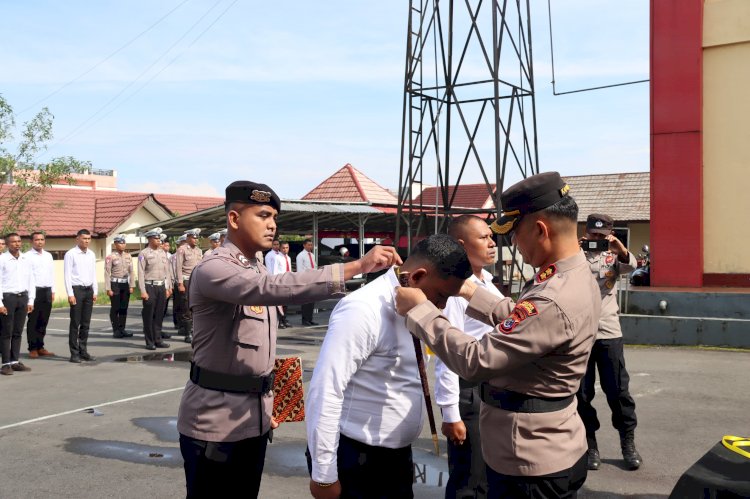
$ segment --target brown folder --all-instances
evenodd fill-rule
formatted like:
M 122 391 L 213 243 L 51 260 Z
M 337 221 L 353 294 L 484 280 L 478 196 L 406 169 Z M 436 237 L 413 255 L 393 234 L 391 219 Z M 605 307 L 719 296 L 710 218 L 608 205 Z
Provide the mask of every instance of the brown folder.
M 273 415 L 274 419 L 279 422 L 293 422 L 304 421 L 305 416 L 304 411 L 303 388 L 301 357 L 290 357 L 288 358 L 276 358 L 274 370 L 275 368 Z

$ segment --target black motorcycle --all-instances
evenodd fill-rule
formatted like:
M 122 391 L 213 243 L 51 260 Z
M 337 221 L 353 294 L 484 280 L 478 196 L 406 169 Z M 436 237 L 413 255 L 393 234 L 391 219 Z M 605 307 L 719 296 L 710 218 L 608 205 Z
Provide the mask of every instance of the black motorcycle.
M 637 259 L 639 264 L 638 268 L 631 273 L 630 284 L 636 286 L 650 286 L 650 265 L 649 246 L 645 244 L 642 248 L 642 253 L 638 255 Z

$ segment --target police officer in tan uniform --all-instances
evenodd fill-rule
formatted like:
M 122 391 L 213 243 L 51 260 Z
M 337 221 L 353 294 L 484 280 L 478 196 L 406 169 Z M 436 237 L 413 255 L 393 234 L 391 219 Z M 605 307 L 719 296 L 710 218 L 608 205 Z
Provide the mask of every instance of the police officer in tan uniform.
M 613 218 L 604 214 L 590 214 L 587 219 L 585 241 L 605 240 L 609 242 L 608 251 L 585 251 L 586 257 L 601 292 L 602 304 L 597 336 L 588 364 L 587 370 L 578 393 L 578 410 L 585 425 L 588 445 L 588 469 L 598 470 L 601 464 L 595 432 L 601 427 L 596 412 L 591 403 L 595 395 L 596 371 L 598 367 L 601 388 L 612 411 L 612 424 L 619 431 L 622 454 L 628 469 L 635 470 L 641 466 L 642 458 L 635 448 L 634 433 L 637 423 L 634 400 L 629 392 L 629 376 L 625 364 L 622 333 L 619 320 L 619 309 L 615 295 L 617 281 L 620 275 L 631 273 L 637 266 L 636 259 L 613 233 Z
M 517 302 L 495 296 L 467 279 L 459 295 L 469 301 L 467 315 L 495 327 L 479 341 L 454 328 L 435 306 L 428 302 L 420 289 L 397 288 L 397 312 L 406 316 L 408 329 L 427 344 L 448 367 L 464 379 L 482 381 L 480 426 L 483 453 L 487 465 L 488 497 L 574 497 L 587 475 L 585 428 L 577 412 L 576 394 L 595 338 L 601 305 L 600 296 L 577 238 L 577 205 L 569 194 L 569 188 L 555 171 L 530 177 L 508 188 L 502 195 L 503 216 L 491 226 L 497 234 L 510 234 L 525 262 L 540 269 L 524 286 Z
M 178 318 L 180 330 L 177 334 L 184 334 L 186 343 L 192 342 L 193 323 L 189 300 L 189 287 L 190 279 L 193 269 L 201 260 L 203 256 L 203 252 L 197 245 L 197 240 L 202 229 L 192 229 L 185 232 L 186 243 L 178 248 L 175 255 L 175 303 L 180 303 L 179 308 L 182 314 L 181 318 Z
M 114 338 L 130 337 L 134 334 L 126 332 L 125 328 L 130 295 L 134 292 L 134 283 L 133 267 L 131 255 L 125 251 L 125 235 L 121 234 L 114 237 L 114 245 L 115 249 L 105 260 L 105 290 L 111 301 L 110 316 Z
M 267 185 L 238 180 L 226 187 L 227 240 L 194 268 L 191 279 L 190 298 L 194 323 L 193 358 L 190 375 L 181 401 L 177 424 L 186 477 L 187 497 L 257 497 L 270 430 L 278 424 L 271 417 L 273 397 L 272 388 L 278 318 L 275 305 L 299 304 L 345 293 L 345 280 L 357 274 L 383 269 L 402 262 L 393 248 L 376 247 L 358 261 L 328 266 L 306 272 L 269 275 L 257 255 L 270 249 L 276 230 L 276 219 L 280 206 L 279 197 Z
M 208 237 L 209 243 L 209 248 L 204 252 L 203 256 L 204 258 L 210 254 L 212 250 L 217 249 L 220 245 L 220 240 L 221 236 L 219 232 L 215 232 Z
M 162 338 L 162 325 L 164 314 L 166 298 L 172 293 L 172 278 L 169 261 L 166 253 L 161 247 L 161 228 L 156 228 L 144 234 L 148 239 L 148 247 L 142 250 L 138 258 L 139 278 L 139 286 L 143 303 L 142 313 L 143 329 L 146 345 L 146 349 L 151 350 L 158 348 L 169 348 L 169 344 L 164 342 Z

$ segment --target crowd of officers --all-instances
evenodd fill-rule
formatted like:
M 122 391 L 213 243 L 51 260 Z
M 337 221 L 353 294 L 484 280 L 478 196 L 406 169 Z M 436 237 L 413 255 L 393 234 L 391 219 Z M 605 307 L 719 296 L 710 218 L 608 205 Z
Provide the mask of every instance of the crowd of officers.
M 128 305 L 135 286 L 134 266 L 138 264 L 140 296 L 143 301 L 142 318 L 146 349 L 166 348 L 170 345 L 163 341 L 171 336 L 162 331 L 162 322 L 167 310 L 167 301 L 174 292 L 173 319 L 179 335 L 184 336 L 186 344 L 192 342 L 192 320 L 188 303 L 189 283 L 192 270 L 205 255 L 197 245 L 200 229 L 189 230 L 177 239 L 177 252 L 170 254 L 170 244 L 162 230 L 158 228 L 146 233 L 148 245 L 140 254 L 136 262 L 126 250 L 125 234 L 113 237 L 113 252 L 106 257 L 104 265 L 104 285 L 111 302 L 109 315 L 114 339 L 132 337 L 133 333 L 126 329 Z M 55 273 L 52 254 L 45 250 L 46 240 L 44 232 L 36 231 L 30 235 L 32 249 L 21 252 L 22 239 L 18 233 L 10 233 L 0 238 L 0 344 L 2 348 L 2 363 L 0 374 L 7 375 L 32 370 L 19 359 L 24 325 L 27 332 L 29 359 L 56 355 L 45 347 L 45 336 L 56 292 Z M 64 283 L 70 309 L 69 339 L 70 363 L 96 360 L 88 351 L 88 337 L 93 307 L 99 291 L 96 275 L 96 256 L 90 248 L 91 233 L 82 228 L 76 235 L 76 245 L 64 254 Z M 219 246 L 226 235 L 226 229 L 209 235 L 210 247 L 206 253 Z
M 288 325 L 283 307 L 345 294 L 345 281 L 358 274 L 388 270 L 386 274 L 341 301 L 335 310 L 310 387 L 307 458 L 311 476 L 310 492 L 316 497 L 411 497 L 411 445 L 421 429 L 420 386 L 410 335 L 419 338 L 439 358 L 437 398 L 443 417 L 442 431 L 449 442 L 450 477 L 445 497 L 575 497 L 589 471 L 601 467 L 596 437 L 600 425 L 592 404 L 597 370 L 628 469 L 639 469 L 643 460 L 635 448 L 635 404 L 629 392 L 615 292 L 616 279 L 636 267 L 635 258 L 613 234 L 613 220 L 605 214 L 590 214 L 583 239 L 577 233 L 578 208 L 560 174 L 553 172 L 531 176 L 502 192 L 503 215 L 489 226 L 478 217 L 464 216 L 454 220 L 448 235 L 430 236 L 403 263 L 394 248 L 377 246 L 359 260 L 317 268 L 310 252 L 297 257 L 298 272 L 292 273 L 288 251 L 274 239 L 280 200 L 268 185 L 237 181 L 226 189 L 227 241 L 218 233 L 209 237 L 212 247 L 204 255 L 197 246 L 198 229 L 185 232 L 173 256 L 160 229 L 147 232 L 148 246 L 137 256 L 146 349 L 166 348 L 161 325 L 169 297 L 173 297 L 176 326 L 193 348 L 190 377 L 182 397 L 177 421 L 188 497 L 257 497 L 264 464 L 266 445 L 278 423 L 272 416 L 276 329 Z M 23 323 L 28 319 L 30 357 L 54 355 L 44 348 L 44 331 L 55 289 L 42 233 L 33 233 L 31 251 L 20 254 L 21 238 L 16 234 L 6 235 L 7 251 L 0 256 L 2 375 L 30 370 L 17 359 Z M 81 230 L 75 247 L 65 254 L 65 285 L 69 298 L 71 363 L 94 359 L 87 351 L 88 324 L 97 289 L 89 232 Z M 500 294 L 484 269 L 496 251 L 492 233 L 509 236 L 526 263 L 540 270 L 524 285 L 516 302 Z M 128 298 L 134 287 L 132 258 L 124 249 L 125 238 L 119 235 L 105 265 L 107 294 L 112 298 L 111 317 L 114 337 L 130 336 L 125 327 Z M 584 245 L 588 241 L 603 241 L 603 246 Z

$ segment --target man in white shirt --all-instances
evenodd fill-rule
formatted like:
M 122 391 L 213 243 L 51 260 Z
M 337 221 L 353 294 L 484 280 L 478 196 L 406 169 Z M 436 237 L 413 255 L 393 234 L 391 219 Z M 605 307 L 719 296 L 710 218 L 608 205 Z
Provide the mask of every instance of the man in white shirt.
M 275 268 L 272 272 L 269 268 L 269 273 L 278 274 L 292 271 L 292 264 L 291 259 L 289 256 L 289 251 L 290 247 L 288 242 L 280 242 L 280 251 L 278 256 L 274 261 Z M 284 306 L 278 306 L 279 314 L 279 324 L 278 328 L 284 329 L 292 326 L 288 321 L 286 313 L 288 307 Z
M 413 468 L 411 444 L 419 435 L 423 422 L 424 401 L 412 337 L 394 308 L 394 296 L 399 279 L 393 268 L 371 283 L 343 298 L 334 309 L 308 391 L 306 414 L 310 470 L 311 474 L 310 491 L 317 498 L 340 497 L 412 497 Z M 400 270 L 407 275 L 409 286 L 421 289 L 437 307 L 444 307 L 449 297 L 458 293 L 464 281 L 472 272 L 464 249 L 450 236 L 439 234 L 428 237 L 418 244 Z
M 303 242 L 303 250 L 296 256 L 296 271 L 299 272 L 316 268 L 313 252 L 313 243 L 311 239 L 305 239 Z M 313 319 L 314 303 L 310 303 L 301 305 L 302 325 L 307 326 L 314 326 L 319 325 L 311 319 Z
M 97 299 L 98 287 L 96 276 L 96 258 L 93 251 L 88 249 L 91 241 L 90 232 L 86 229 L 80 229 L 77 234 L 75 247 L 67 251 L 64 257 L 64 280 L 70 306 L 69 345 L 71 355 L 70 362 L 77 363 L 96 360 L 87 350 L 87 342 L 93 306 Z
M 487 497 L 486 465 L 483 458 L 479 430 L 479 417 L 480 405 L 479 384 L 461 379 L 436 357 L 435 371 L 436 375 L 435 398 L 443 417 L 442 432 L 447 437 L 448 447 L 449 479 L 446 484 L 445 499 Z M 501 294 L 492 282 L 492 275 L 483 268 L 495 261 L 496 247 L 491 230 L 485 221 L 475 215 L 463 215 L 452 220 L 448 231 L 465 249 L 472 268 L 471 281 L 502 298 Z M 450 297 L 443 313 L 453 326 L 479 340 L 494 328 L 466 315 L 468 303 L 463 297 Z
M 21 237 L 16 233 L 11 233 L 6 236 L 8 251 L 0 255 L 0 349 L 2 353 L 2 366 L 0 370 L 1 375 L 12 375 L 16 371 L 30 371 L 31 369 L 20 362 L 19 357 L 23 327 L 28 313 L 33 310 L 33 303 L 35 296 L 35 286 L 31 266 L 27 257 L 20 252 L 21 244 Z
M 275 265 L 274 261 L 280 254 L 280 243 L 278 239 L 273 239 L 272 246 L 271 250 L 267 252 L 264 258 L 264 262 L 266 267 L 270 274 L 274 274 Z
M 27 327 L 27 339 L 30 359 L 47 356 L 54 356 L 54 353 L 45 349 L 44 340 L 53 302 L 55 298 L 55 282 L 53 256 L 43 248 L 47 242 L 44 233 L 36 231 L 31 234 L 32 249 L 25 253 L 31 264 L 36 288 L 32 312 L 28 314 Z

